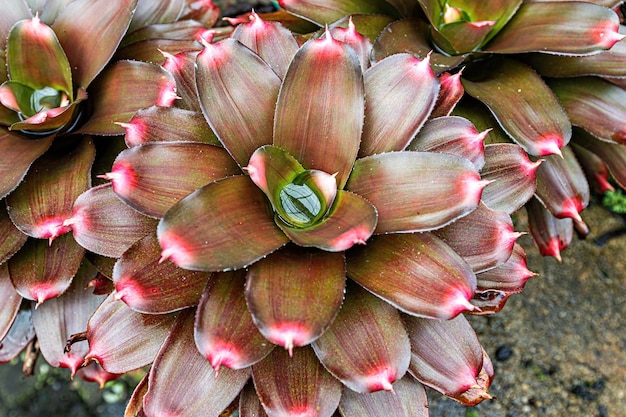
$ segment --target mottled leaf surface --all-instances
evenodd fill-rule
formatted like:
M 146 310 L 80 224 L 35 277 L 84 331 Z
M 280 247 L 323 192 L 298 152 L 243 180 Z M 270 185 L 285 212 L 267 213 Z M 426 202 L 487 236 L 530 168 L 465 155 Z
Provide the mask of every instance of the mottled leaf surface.
M 282 349 L 275 349 L 260 363 L 253 365 L 252 370 L 253 379 L 256 391 L 266 412 L 269 416 L 286 417 L 297 415 L 314 415 L 322 417 L 331 417 L 336 409 L 341 397 L 341 383 L 330 374 L 326 370 L 318 360 L 310 347 L 295 348 L 291 357 L 288 352 Z
M 295 346 L 303 346 L 317 339 L 329 326 L 342 305 L 345 287 L 345 262 L 343 254 L 339 254 L 288 246 L 264 259 L 251 265 L 246 277 L 246 299 L 254 321 L 265 338 L 290 350 Z
M 377 236 L 369 241 L 366 246 L 351 250 L 347 255 L 347 264 L 348 276 L 373 293 L 384 299 L 396 307 L 410 314 L 426 317 L 447 319 L 455 316 L 465 310 L 472 309 L 468 302 L 475 288 L 475 276 L 465 261 L 447 244 L 431 233 L 414 233 L 410 234 L 394 234 Z
M 235 399 L 250 377 L 250 368 L 240 370 L 222 369 L 218 375 L 211 365 L 197 350 L 193 340 L 194 309 L 181 312 L 159 352 L 151 369 L 148 384 L 148 390 L 144 398 L 144 412 L 147 417 L 175 416 L 184 417 L 195 417 L 199 415 L 210 417 L 218 417 L 227 406 Z

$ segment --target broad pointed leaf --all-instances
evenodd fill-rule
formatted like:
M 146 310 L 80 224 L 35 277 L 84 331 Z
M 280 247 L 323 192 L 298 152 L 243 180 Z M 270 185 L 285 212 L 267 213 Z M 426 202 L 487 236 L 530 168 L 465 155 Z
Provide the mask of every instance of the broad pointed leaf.
M 201 49 L 196 50 L 187 48 L 184 52 L 180 52 L 176 54 L 162 52 L 166 59 L 162 66 L 172 74 L 176 82 L 178 96 L 182 97 L 182 102 L 176 103 L 181 107 L 186 108 L 195 112 L 201 117 L 206 130 L 211 131 L 202 115 L 196 85 L 196 59 L 198 54 Z M 217 137 L 211 132 L 215 141 L 218 142 Z M 163 40 L 158 40 L 159 45 Z
M 618 16 L 612 11 L 604 7 L 586 2 L 567 3 L 561 2 L 524 2 L 517 11 L 512 19 L 485 49 L 492 52 L 501 53 L 543 52 L 565 54 L 587 54 L 610 48 L 618 41 L 624 37 L 618 34 L 619 22 Z
M 559 149 L 567 144 L 571 136 L 571 126 L 567 116 L 555 96 L 542 79 L 528 65 L 504 57 L 494 61 L 490 67 L 481 66 L 480 73 L 472 75 L 471 71 L 466 72 L 462 80 L 466 92 L 473 97 L 483 102 L 491 111 L 507 134 L 530 154 L 540 156 L 559 153 Z
M 2 346 L 0 350 L 0 364 L 8 363 L 20 354 L 26 346 L 33 342 L 33 341 L 36 336 L 31 317 L 31 310 L 20 310 L 12 324 L 10 329 L 4 338 L 0 340 Z
M 367 200 L 353 193 L 339 190 L 333 206 L 326 217 L 317 225 L 304 229 L 293 227 L 276 216 L 276 222 L 283 232 L 295 243 L 301 246 L 318 248 L 326 251 L 337 252 L 346 250 L 356 244 L 363 244 L 370 238 L 376 226 L 377 218 L 377 211 Z
M 231 36 L 249 48 L 262 58 L 274 71 L 282 80 L 292 59 L 299 48 L 298 44 L 292 33 L 278 22 L 266 21 L 262 20 L 260 16 L 253 12 L 250 16 L 250 22 L 238 26 Z
M 205 185 L 225 177 L 240 174 L 241 170 L 224 149 L 210 144 L 189 142 L 162 142 L 160 143 L 149 143 L 128 149 L 120 153 L 113 164 L 111 172 L 104 176 L 112 181 L 114 192 L 135 209 L 150 216 L 162 217 L 166 211 L 188 194 Z
M 7 43 L 7 57 L 8 71 L 12 80 L 22 83 L 36 90 L 40 90 L 48 87 L 65 95 L 66 100 L 73 101 L 72 79 L 69 62 L 53 30 L 42 22 L 36 17 L 32 19 L 19 21 L 11 30 Z
M 153 106 L 139 110 L 128 123 L 120 124 L 126 131 L 125 140 L 127 145 L 131 147 L 151 142 L 190 141 L 219 145 L 219 142 L 201 114 L 196 112 L 172 107 Z
M 220 140 L 240 166 L 246 166 L 253 152 L 259 147 L 272 142 L 273 116 L 281 80 L 266 62 L 237 40 L 225 40 L 212 44 L 206 44 L 204 49 L 197 57 L 196 79 L 200 103 L 205 117 Z
M 536 196 L 556 218 L 572 217 L 576 222 L 582 221 L 579 214 L 589 204 L 590 192 L 587 180 L 570 147 L 562 148 L 562 157 L 554 155 L 546 157 L 544 161 L 538 168 L 536 172 L 537 185 Z
M 26 174 L 32 163 L 46 151 L 52 143 L 55 135 L 51 135 L 40 139 L 29 139 L 22 136 L 18 133 L 10 132 L 3 129 L 0 132 L 0 153 L 4 156 L 0 161 L 0 196 L 4 197 L 18 186 Z
M 425 231 L 441 227 L 475 209 L 479 201 L 481 193 L 487 182 L 481 180 L 473 164 L 468 160 L 454 155 L 425 152 L 394 152 L 370 156 L 357 160 L 347 185 L 348 189 L 369 201 L 378 210 L 378 222 L 375 234 L 402 231 Z M 447 170 L 441 170 L 442 165 Z
M 424 387 L 411 376 L 407 375 L 393 384 L 393 392 L 383 391 L 366 394 L 360 394 L 344 387 L 344 389 L 341 401 L 339 405 L 339 409 L 343 417 L 376 417 L 385 415 L 397 417 L 429 417 L 429 412 L 428 401 Z
M 242 270 L 232 272 L 214 273 L 206 286 L 197 310 L 194 328 L 194 338 L 197 349 L 218 373 L 222 367 L 233 369 L 243 369 L 263 359 L 274 347 L 264 338 L 255 325 L 247 308 L 244 292 L 246 271 Z
M 0 299 L 4 300 L 3 308 L 0 311 L 0 343 L 9 331 L 12 324 L 17 316 L 22 299 L 21 295 L 17 293 L 11 281 L 7 262 L 3 264 L 0 264 Z
M 102 0 L 76 0 L 65 7 L 52 26 L 68 58 L 71 65 L 74 84 L 80 87 L 87 88 L 96 76 L 109 61 L 128 27 L 137 0 L 122 0 L 118 1 Z
M 116 293 L 115 297 L 122 300 L 133 310 L 141 313 L 154 314 L 168 313 L 188 307 L 197 305 L 203 290 L 209 277 L 208 273 L 188 271 L 177 267 L 171 263 L 159 263 L 161 249 L 155 235 L 151 234 L 140 240 L 124 253 L 114 266 L 112 279 L 115 285 Z
M 464 311 L 474 308 L 468 302 L 476 288 L 476 279 L 473 272 L 464 260 L 438 237 L 430 233 L 376 235 L 366 246 L 350 251 L 347 255 L 347 266 L 348 276 L 369 291 L 409 314 L 434 318 L 449 319 Z
M 568 217 L 562 219 L 554 217 L 535 197 L 526 204 L 526 209 L 528 214 L 529 228 L 532 237 L 541 255 L 554 257 L 557 261 L 561 262 L 561 251 L 565 249 L 571 243 L 573 236 L 573 220 Z
M 510 293 L 521 292 L 525 285 L 527 280 L 536 275 L 527 268 L 527 259 L 526 254 L 522 246 L 516 243 L 509 259 L 504 263 L 495 268 L 489 270 L 476 275 L 477 281 L 477 291 L 492 290 L 505 291 Z
M 172 416 L 187 417 L 195 417 L 200 415 L 208 417 L 218 417 L 227 406 L 235 399 L 250 377 L 250 368 L 239 370 L 222 369 L 218 375 L 211 365 L 197 350 L 193 339 L 194 309 L 181 312 L 156 358 L 150 373 L 147 392 L 143 400 L 145 416 L 150 417 Z
M 8 259 L 20 249 L 27 239 L 27 236 L 20 231 L 12 222 L 8 215 L 4 204 L 0 203 L 0 265 Z
M 406 150 L 437 152 L 454 154 L 470 160 L 479 171 L 485 163 L 485 156 L 484 139 L 488 131 L 480 133 L 470 121 L 461 117 L 455 116 L 445 116 L 432 119 L 426 122 L 415 138 L 411 142 Z
M 78 245 L 69 233 L 56 239 L 51 243 L 42 239 L 29 239 L 26 243 L 9 261 L 9 268 L 13 284 L 19 294 L 26 299 L 33 300 L 40 304 L 47 300 L 58 296 L 67 290 L 80 265 L 85 250 Z
M 493 210 L 481 203 L 476 210 L 455 222 L 434 232 L 440 238 L 455 250 L 470 266 L 475 273 L 481 272 L 499 265 L 507 261 L 511 254 L 515 242 L 521 234 L 514 232 L 512 219 L 506 212 Z
M 483 350 L 471 326 L 463 316 L 448 321 L 424 319 L 415 317 L 405 317 L 406 327 L 412 344 L 410 371 L 412 375 L 425 385 L 468 406 L 475 405 L 491 397 L 487 392 L 491 380 L 482 372 L 483 366 Z
M 626 144 L 626 127 L 624 121 L 626 117 L 626 91 L 610 82 L 594 77 L 586 77 L 551 80 L 549 83 L 550 88 L 555 92 L 573 125 L 583 128 L 594 136 L 604 140 L 622 144 Z
M 34 310 L 32 317 L 41 351 L 47 362 L 52 366 L 69 368 L 73 376 L 83 363 L 84 357 L 88 350 L 87 343 L 80 342 L 73 345 L 69 352 L 64 351 L 66 343 L 71 335 L 85 331 L 89 318 L 105 297 L 93 295 L 87 285 L 96 274 L 95 268 L 87 262 L 84 262 L 73 280 L 71 285 L 67 291 L 59 297 L 49 300 Z
M 292 357 L 284 349 L 275 349 L 261 362 L 253 365 L 253 379 L 256 390 L 267 415 L 275 417 L 288 417 L 298 415 L 313 415 L 323 417 L 331 417 L 338 406 L 341 396 L 341 383 L 326 371 L 315 355 L 310 347 L 295 348 Z
M 345 287 L 345 262 L 343 254 L 337 254 L 289 246 L 250 266 L 246 279 L 246 300 L 254 321 L 265 338 L 284 347 L 292 353 L 294 346 L 304 346 L 318 338 L 331 324 L 342 304 Z
M 340 41 L 349 45 L 356 53 L 361 64 L 362 72 L 370 67 L 370 58 L 372 50 L 372 43 L 381 31 L 390 21 L 390 17 L 380 15 L 374 16 L 373 15 L 351 15 L 339 20 L 335 22 L 329 27 L 332 37 Z M 358 30 L 356 25 L 358 23 Z
M 461 73 L 460 71 L 454 74 L 447 72 L 442 73 L 438 78 L 440 82 L 440 88 L 436 104 L 430 116 L 430 119 L 445 116 L 449 116 L 456 105 L 463 96 L 464 94 L 464 90 L 461 81 Z
M 390 14 L 399 17 L 397 12 L 388 2 L 381 0 L 359 1 L 361 0 L 349 0 L 338 2 L 330 2 L 322 0 L 280 0 L 279 3 L 281 7 L 294 14 L 316 23 L 321 26 L 335 21 L 347 15 L 360 13 L 365 14 Z
M 124 373 L 152 363 L 176 318 L 175 314 L 147 315 L 133 311 L 127 305 L 112 294 L 105 299 L 89 320 L 87 331 L 87 339 L 89 343 L 89 350 L 85 357 L 85 363 L 95 360 L 106 370 L 113 373 Z
M 391 305 L 373 296 L 354 284 L 348 287 L 344 304 L 332 325 L 313 345 L 316 354 L 325 367 L 347 387 L 361 393 L 383 390 L 392 390 L 392 383 L 404 376 L 409 363 L 410 349 L 409 342 L 398 311 Z
M 123 60 L 116 62 L 102 73 L 91 88 L 93 112 L 85 124 L 80 128 L 80 132 L 101 135 L 107 135 L 124 134 L 124 129 L 118 124 L 129 122 L 136 112 L 140 109 L 155 105 L 164 106 L 170 106 L 176 97 L 175 88 L 175 81 L 170 73 L 161 67 L 149 63 Z
M 158 227 L 158 236 L 163 251 L 162 255 L 164 259 L 169 259 L 179 266 L 188 269 L 215 271 L 242 268 L 265 256 L 287 243 L 288 239 L 274 223 L 264 195 L 247 176 L 234 176 L 210 184 L 194 192 L 182 200 L 166 213 Z
M 535 181 L 537 169 L 541 161 L 533 162 L 529 159 L 526 153 L 520 146 L 513 144 L 492 144 L 485 147 L 486 163 L 481 172 L 482 178 L 492 181 L 483 191 L 482 200 L 488 207 L 494 210 L 501 210 L 511 214 L 517 210 L 531 198 L 535 191 L 536 186 Z
M 626 146 L 599 140 L 583 130 L 576 130 L 574 136 L 576 144 L 583 147 L 599 156 L 604 162 L 608 168 L 611 174 L 616 181 L 622 188 L 626 188 Z
M 296 54 L 283 81 L 277 103 L 274 130 L 274 145 L 281 147 L 292 155 L 307 169 L 316 169 L 332 174 L 337 173 L 338 188 L 343 189 L 357 154 L 363 125 L 364 109 L 363 82 L 360 64 L 353 50 L 348 46 L 333 39 L 327 32 L 324 38 L 310 40 Z
M 87 190 L 75 200 L 72 216 L 64 223 L 71 226 L 74 237 L 79 244 L 89 250 L 101 255 L 118 258 L 137 241 L 153 231 L 156 226 L 156 220 L 148 217 L 136 211 L 121 201 L 114 193 L 111 184 L 104 184 Z
M 51 151 L 38 159 L 33 165 L 21 186 L 7 197 L 8 212 L 12 220 L 22 232 L 32 237 L 46 239 L 53 239 L 71 230 L 64 222 L 72 215 L 72 207 L 76 198 L 90 186 L 90 173 L 96 152 L 93 142 L 85 136 L 73 148 L 63 149 L 58 152 Z
M 439 83 L 430 67 L 430 58 L 420 60 L 409 54 L 397 54 L 378 62 L 365 72 L 364 77 L 366 103 L 364 127 L 359 157 L 385 152 L 398 151 L 404 149 L 422 126 L 433 108 L 439 92 Z

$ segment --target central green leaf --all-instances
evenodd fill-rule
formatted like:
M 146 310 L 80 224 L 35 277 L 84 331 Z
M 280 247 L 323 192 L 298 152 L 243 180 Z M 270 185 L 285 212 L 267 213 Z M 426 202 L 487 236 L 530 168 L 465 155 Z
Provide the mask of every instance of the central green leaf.
M 301 227 L 313 224 L 325 213 L 325 206 L 312 188 L 306 184 L 298 184 L 294 182 L 288 184 L 280 190 L 279 195 L 280 204 L 282 209 L 279 214 L 284 221 L 294 226 Z

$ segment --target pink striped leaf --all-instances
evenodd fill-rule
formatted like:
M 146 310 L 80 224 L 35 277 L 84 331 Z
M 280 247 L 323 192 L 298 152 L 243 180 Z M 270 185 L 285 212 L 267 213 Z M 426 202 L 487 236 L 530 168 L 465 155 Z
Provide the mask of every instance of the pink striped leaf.
M 151 142 L 165 142 L 176 141 L 199 142 L 221 145 L 200 113 L 173 107 L 153 106 L 139 110 L 128 123 L 120 124 L 126 130 L 125 138 L 126 144 L 131 147 Z
M 370 202 L 378 211 L 378 222 L 375 233 L 379 234 L 391 232 L 425 231 L 439 228 L 462 216 L 466 215 L 477 207 L 481 193 L 487 182 L 481 180 L 476 169 L 470 161 L 455 155 L 426 152 L 391 152 L 362 158 L 356 161 L 347 188 Z M 447 170 L 441 170 L 442 165 Z
M 169 262 L 159 262 L 161 249 L 155 235 L 149 234 L 137 242 L 119 258 L 114 267 L 112 277 L 116 292 L 115 298 L 123 300 L 132 310 L 142 313 L 151 314 L 164 314 L 197 305 L 203 290 L 209 278 L 209 273 L 184 270 Z
M 507 261 L 511 254 L 516 240 L 521 234 L 514 231 L 512 219 L 506 212 L 493 210 L 481 203 L 477 209 L 468 215 L 445 227 L 434 232 L 434 233 L 456 251 L 469 265 L 476 274 L 497 266 Z
M 294 346 L 304 346 L 314 341 L 329 327 L 342 305 L 345 286 L 345 262 L 343 254 L 332 253 L 289 246 L 252 265 L 247 273 L 246 290 L 246 300 L 254 321 L 265 338 L 285 348 L 291 352 Z
M 83 262 L 67 291 L 58 297 L 47 301 L 33 311 L 32 318 L 42 354 L 48 363 L 55 367 L 62 367 L 70 369 L 73 376 L 82 365 L 84 357 L 88 350 L 88 344 L 83 341 L 73 344 L 71 350 L 67 352 L 64 350 L 68 339 L 71 335 L 85 331 L 90 317 L 105 297 L 93 295 L 87 285 L 96 274 L 95 268 L 87 262 Z
M 393 389 L 392 383 L 402 377 L 408 368 L 410 352 L 409 342 L 398 311 L 394 307 L 353 284 L 347 288 L 346 300 L 330 328 L 313 343 L 313 349 L 325 368 L 350 389 L 362 393 Z
M 0 264 L 2 264 L 19 250 L 27 240 L 27 235 L 23 234 L 13 223 L 9 217 L 6 210 L 5 205 L 0 203 Z
M 486 392 L 492 380 L 487 373 L 483 371 L 484 360 L 482 347 L 471 326 L 462 314 L 452 320 L 436 320 L 405 316 L 405 321 L 412 347 L 409 371 L 421 383 L 467 406 L 475 405 L 486 399 L 492 399 L 491 395 Z
M 195 190 L 205 185 L 228 176 L 241 174 L 241 170 L 224 149 L 210 144 L 191 142 L 163 142 L 144 144 L 122 151 L 116 159 L 110 172 L 103 176 L 111 180 L 116 194 L 132 207 L 149 216 L 162 217 L 173 205 Z
M 532 162 L 525 151 L 519 146 L 515 144 L 493 144 L 485 146 L 485 155 L 486 163 L 481 172 L 481 178 L 492 181 L 483 191 L 482 202 L 493 210 L 500 210 L 512 214 L 525 204 L 535 194 L 536 184 L 536 171 L 542 161 Z
M 8 363 L 20 354 L 29 344 L 33 343 L 36 336 L 34 327 L 32 323 L 32 314 L 30 309 L 24 309 L 19 311 L 8 332 L 0 341 L 1 345 L 0 352 L 0 364 Z
M 59 154 L 49 152 L 34 163 L 21 186 L 7 197 L 8 212 L 11 219 L 22 232 L 32 237 L 44 239 L 54 239 L 71 230 L 64 222 L 71 217 L 73 204 L 80 194 L 87 190 L 90 184 L 90 172 L 95 156 L 95 148 L 93 143 L 89 138 L 84 138 L 72 149 L 67 149 Z
M 316 169 L 331 174 L 336 174 L 338 188 L 343 189 L 349 175 L 358 151 L 363 127 L 364 107 L 363 77 L 359 60 L 352 48 L 332 38 L 329 32 L 321 39 L 312 39 L 302 46 L 295 56 L 283 81 L 278 98 L 274 123 L 274 145 L 282 148 L 297 159 L 305 169 Z
M 549 81 L 549 86 L 556 94 L 568 115 L 573 125 L 580 127 L 600 139 L 621 144 L 626 144 L 626 127 L 624 123 L 626 116 L 626 91 L 610 82 L 594 77 L 558 79 Z
M 114 192 L 111 184 L 104 184 L 89 189 L 78 197 L 74 204 L 73 215 L 64 223 L 71 226 L 74 237 L 79 244 L 88 250 L 101 255 L 115 258 L 119 257 L 137 241 L 155 230 L 157 221 L 138 212 L 120 200 Z
M 468 302 L 475 290 L 476 282 L 474 274 L 465 261 L 447 244 L 431 233 L 414 233 L 410 234 L 395 234 L 376 236 L 364 246 L 347 253 L 347 269 L 349 277 L 374 294 L 380 297 L 399 309 L 413 315 L 435 318 L 450 319 L 463 311 L 474 309 Z
M 288 417 L 296 415 L 313 415 L 321 417 L 332 417 L 339 403 L 341 395 L 341 383 L 330 374 L 326 370 L 318 360 L 310 347 L 294 348 L 292 356 L 284 349 L 275 349 L 262 361 L 252 366 L 252 374 L 255 388 L 267 415 L 275 417 Z
M 212 368 L 210 363 L 197 351 L 193 338 L 194 318 L 194 309 L 189 309 L 180 313 L 152 366 L 148 382 L 148 389 L 143 400 L 143 410 L 147 417 L 175 416 L 182 417 L 195 417 L 200 415 L 208 417 L 219 417 L 224 409 L 228 407 L 243 388 L 250 376 L 250 368 L 235 370 L 225 368 L 220 370 L 219 374 Z
M 267 342 L 255 325 L 247 308 L 244 292 L 246 270 L 240 270 L 232 272 L 214 273 L 206 286 L 197 310 L 194 328 L 194 340 L 198 350 L 207 360 L 217 373 L 222 367 L 233 369 L 243 369 L 263 359 L 274 348 L 273 344 Z
M 485 163 L 485 154 L 484 139 L 488 131 L 480 133 L 469 120 L 458 116 L 444 116 L 428 120 L 413 139 L 406 150 L 415 151 L 424 151 L 446 153 L 457 155 L 470 160 L 479 171 Z
M 621 187 L 626 189 L 626 146 L 621 145 L 600 140 L 596 138 L 592 135 L 580 129 L 575 129 L 574 139 L 576 144 L 598 155 L 606 165 L 614 179 Z
M 265 61 L 241 43 L 233 39 L 228 39 L 213 44 L 205 43 L 204 49 L 197 57 L 196 80 L 201 107 L 204 115 L 212 129 L 225 147 L 240 166 L 246 166 L 253 152 L 261 146 L 272 143 L 273 116 L 281 80 Z
M 541 78 L 530 66 L 508 58 L 501 58 L 491 61 L 490 66 L 482 66 L 480 73 L 465 72 L 462 81 L 466 92 L 471 96 L 481 101 L 488 107 L 507 134 L 530 154 L 540 156 L 559 153 L 559 149 L 569 142 L 571 135 L 571 124 L 556 97 Z
M 439 83 L 430 67 L 430 58 L 420 60 L 409 54 L 397 54 L 379 61 L 364 73 L 364 79 L 366 103 L 365 110 L 365 122 L 363 127 L 362 142 L 359 151 L 359 157 L 386 152 L 403 150 L 409 143 L 424 123 L 434 107 L 439 91 Z M 405 110 L 398 111 L 399 107 Z
M 573 221 L 570 217 L 560 218 L 554 217 L 542 204 L 539 200 L 533 197 L 526 205 L 526 209 L 528 214 L 529 228 L 532 237 L 542 256 L 551 256 L 561 263 L 561 251 L 565 249 L 571 243 L 573 236 Z
M 341 401 L 339 405 L 339 409 L 343 417 L 376 417 L 385 415 L 397 417 L 429 417 L 429 413 L 428 400 L 423 386 L 410 375 L 407 375 L 394 383 L 392 392 L 386 391 L 382 391 L 366 394 L 357 393 L 347 388 L 344 389 Z
M 100 305 L 89 319 L 86 336 L 89 343 L 89 350 L 85 356 L 85 364 L 95 360 L 107 371 L 113 373 L 123 373 L 140 368 L 153 362 L 170 329 L 176 318 L 175 314 L 146 315 L 133 311 L 121 300 L 116 299 L 115 294 L 110 294 Z
M 85 250 L 79 246 L 70 234 L 64 234 L 50 243 L 46 240 L 40 239 L 29 239 L 26 243 L 8 262 L 12 282 L 18 293 L 24 298 L 36 301 L 40 304 L 49 299 L 57 297 L 67 290 L 81 263 Z
M 565 146 L 562 150 L 562 156 L 555 155 L 546 157 L 544 161 L 538 168 L 536 172 L 536 196 L 549 211 L 557 218 L 571 217 L 576 223 L 583 223 L 579 213 L 586 208 L 589 203 L 590 193 L 588 182 L 571 148 Z

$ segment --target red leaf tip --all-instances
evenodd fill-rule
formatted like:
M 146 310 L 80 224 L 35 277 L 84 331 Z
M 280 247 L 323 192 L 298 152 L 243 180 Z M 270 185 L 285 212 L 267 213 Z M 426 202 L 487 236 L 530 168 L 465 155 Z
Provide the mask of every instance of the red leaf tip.
M 564 145 L 565 141 L 561 135 L 557 134 L 547 134 L 537 138 L 537 151 L 540 156 L 546 156 L 554 154 L 558 155 L 562 157 L 561 149 Z
M 604 48 L 609 49 L 616 43 L 620 41 L 626 37 L 626 35 L 619 34 L 619 24 L 615 22 L 611 21 L 607 21 L 602 23 L 592 30 L 592 35 L 595 41 L 599 45 Z
M 184 241 L 181 237 L 169 232 L 165 232 L 159 235 L 159 242 L 162 249 L 161 256 L 158 263 L 162 263 L 169 260 L 177 265 L 183 267 L 187 265 L 193 264 L 193 257 L 191 249 L 186 241 Z
M 284 322 L 270 327 L 264 336 L 273 343 L 284 347 L 289 353 L 290 357 L 293 356 L 293 348 L 296 346 L 303 346 L 311 342 L 311 330 L 301 323 L 297 322 Z
M 373 229 L 367 226 L 358 226 L 360 227 L 355 227 L 334 238 L 331 242 L 331 247 L 332 245 L 334 251 L 344 251 L 350 248 L 356 244 L 366 244 L 366 242 L 373 233 Z
M 241 350 L 231 343 L 223 340 L 219 340 L 217 341 L 213 341 L 210 345 L 210 351 L 205 352 L 205 356 L 218 376 L 221 365 L 232 369 L 239 369 L 243 363 Z
M 390 392 L 393 392 L 393 388 L 392 384 L 397 378 L 397 372 L 393 370 L 388 367 L 384 367 L 373 370 L 375 371 L 367 375 L 367 380 L 366 385 L 369 392 L 381 391 L 382 390 Z
M 70 231 L 71 231 L 71 223 L 68 223 L 68 219 L 60 216 L 54 216 L 45 219 L 37 225 L 35 227 L 33 231 L 34 237 L 45 239 L 49 239 L 49 243 L 51 244 L 53 240 L 62 235 Z
M 133 168 L 129 163 L 122 161 L 118 161 L 113 164 L 112 171 L 98 177 L 111 181 L 114 192 L 119 195 L 129 195 L 137 185 L 137 176 Z

